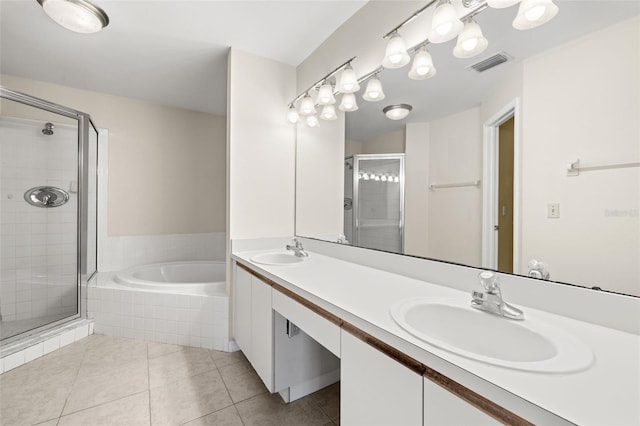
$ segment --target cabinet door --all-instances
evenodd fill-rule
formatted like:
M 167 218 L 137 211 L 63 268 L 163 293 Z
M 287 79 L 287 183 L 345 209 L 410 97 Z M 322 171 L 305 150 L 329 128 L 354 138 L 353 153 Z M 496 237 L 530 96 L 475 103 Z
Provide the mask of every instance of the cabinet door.
M 252 277 L 249 273 L 235 265 L 234 270 L 234 339 L 247 358 L 251 358 L 251 308 Z
M 424 426 L 469 425 L 479 426 L 490 425 L 498 425 L 502 424 L 465 401 L 434 383 L 431 380 L 424 378 Z
M 422 425 L 422 394 L 423 380 L 421 376 L 345 331 L 341 330 L 341 425 Z
M 262 380 L 270 392 L 274 392 L 274 386 L 273 371 L 274 367 L 273 358 L 273 322 L 272 299 L 272 288 L 255 277 L 251 277 L 251 349 L 249 359 L 255 370 Z

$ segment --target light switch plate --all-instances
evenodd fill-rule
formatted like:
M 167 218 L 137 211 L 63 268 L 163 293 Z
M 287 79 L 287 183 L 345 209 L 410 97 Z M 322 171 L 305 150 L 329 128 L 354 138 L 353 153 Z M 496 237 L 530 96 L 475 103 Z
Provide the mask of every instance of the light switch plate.
M 550 218 L 560 218 L 559 203 L 549 203 L 547 207 L 547 217 Z

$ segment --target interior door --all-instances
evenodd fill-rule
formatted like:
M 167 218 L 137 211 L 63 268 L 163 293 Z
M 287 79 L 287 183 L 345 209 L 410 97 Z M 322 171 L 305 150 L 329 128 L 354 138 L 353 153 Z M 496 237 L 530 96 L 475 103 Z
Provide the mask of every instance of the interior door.
M 514 192 L 514 118 L 512 117 L 499 127 L 498 146 L 498 226 L 497 230 L 498 234 L 498 270 L 505 272 L 513 272 L 513 214 Z

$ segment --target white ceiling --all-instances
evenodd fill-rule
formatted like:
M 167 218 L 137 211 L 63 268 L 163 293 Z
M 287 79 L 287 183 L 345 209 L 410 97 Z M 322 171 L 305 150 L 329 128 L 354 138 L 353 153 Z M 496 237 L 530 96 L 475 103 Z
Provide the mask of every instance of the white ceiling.
M 95 0 L 109 15 L 111 24 L 96 34 L 76 34 L 61 27 L 48 18 L 36 0 L 0 0 L 0 72 L 7 74 L 79 88 L 139 99 L 169 106 L 226 115 L 226 69 L 228 48 L 232 46 L 251 53 L 296 66 L 315 50 L 323 40 L 367 2 L 360 0 L 215 1 L 189 1 L 145 0 L 139 1 Z

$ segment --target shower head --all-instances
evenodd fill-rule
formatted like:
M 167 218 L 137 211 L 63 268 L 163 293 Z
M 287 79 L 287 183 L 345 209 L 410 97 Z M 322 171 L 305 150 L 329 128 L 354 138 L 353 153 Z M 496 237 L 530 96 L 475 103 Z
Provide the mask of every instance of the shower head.
M 47 122 L 42 130 L 42 133 L 45 135 L 53 135 L 54 133 L 53 129 L 54 129 L 55 125 L 49 122 L 48 123 Z

